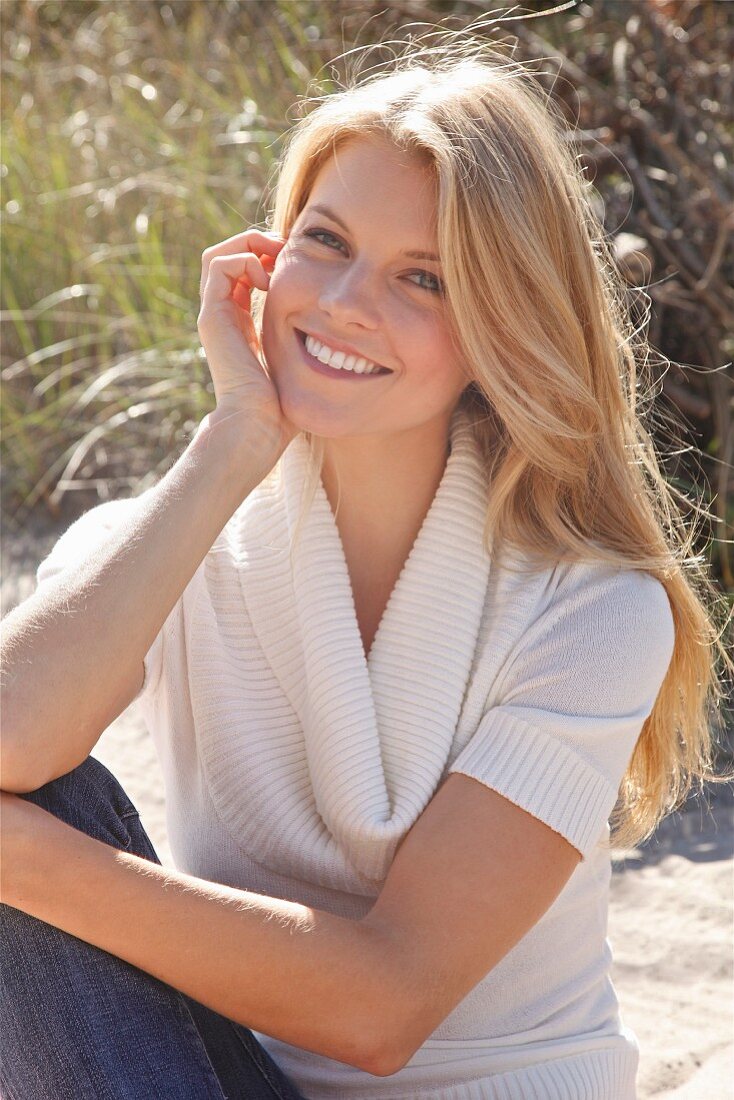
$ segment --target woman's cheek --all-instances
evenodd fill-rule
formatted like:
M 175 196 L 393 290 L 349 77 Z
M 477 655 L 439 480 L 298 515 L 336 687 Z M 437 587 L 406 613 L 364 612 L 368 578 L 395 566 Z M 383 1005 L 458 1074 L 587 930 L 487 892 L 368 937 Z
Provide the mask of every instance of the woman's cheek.
M 276 341 L 276 334 L 279 326 L 278 317 L 283 315 L 283 310 L 279 311 L 278 302 L 279 296 L 277 283 L 273 275 L 263 306 L 261 326 L 261 349 L 266 361 L 270 364 Z
M 286 256 L 281 253 L 270 276 L 269 286 L 264 299 L 262 318 L 263 337 L 268 327 L 273 328 L 283 321 L 288 314 L 299 308 L 296 291 L 299 280 L 295 265 Z
M 314 272 L 314 267 L 296 246 L 287 245 L 278 257 L 270 279 L 268 297 L 276 289 L 279 295 L 284 295 L 291 292 L 300 293 L 309 286 L 313 284 Z
M 296 265 L 284 263 L 275 267 L 271 277 L 269 287 L 263 302 L 261 328 L 261 350 L 268 366 L 274 365 L 277 373 L 277 364 L 281 356 L 288 352 L 289 340 L 294 336 L 292 327 L 293 319 L 303 312 L 304 305 L 309 304 L 304 289 L 304 282 L 295 269 Z

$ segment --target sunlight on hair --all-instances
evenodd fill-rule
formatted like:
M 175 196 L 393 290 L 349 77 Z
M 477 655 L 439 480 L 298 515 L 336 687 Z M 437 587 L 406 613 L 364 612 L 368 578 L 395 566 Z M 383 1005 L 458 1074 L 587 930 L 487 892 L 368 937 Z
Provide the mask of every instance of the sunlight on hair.
M 633 753 L 612 818 L 612 844 L 631 848 L 649 837 L 663 817 L 684 802 L 694 780 L 724 782 L 732 775 L 714 775 L 712 725 L 720 723 L 725 673 L 734 670 L 722 638 L 730 624 L 725 602 L 708 575 L 709 566 L 692 550 L 699 531 L 683 512 L 712 517 L 666 480 L 649 431 L 655 394 L 649 373 L 650 345 L 630 317 L 630 292 L 615 265 L 610 241 L 589 200 L 593 185 L 582 175 L 567 121 L 529 65 L 514 61 L 507 46 L 473 37 L 471 27 L 460 31 L 435 30 L 396 44 L 393 57 L 383 60 L 391 42 L 348 51 L 346 84 L 335 92 L 305 96 L 277 167 L 271 228 L 285 237 L 303 208 L 320 167 L 346 141 L 378 134 L 434 168 L 437 189 L 437 234 L 446 290 L 445 305 L 454 338 L 472 378 L 462 398 L 492 481 L 484 537 L 504 566 L 544 567 L 555 562 L 590 561 L 652 573 L 666 588 L 675 626 L 675 647 L 669 670 Z M 308 508 L 320 479 L 324 441 L 306 433 L 312 461 L 303 504 Z M 252 317 L 261 325 L 262 299 L 256 295 Z M 381 50 L 382 60 L 369 66 L 371 50 Z

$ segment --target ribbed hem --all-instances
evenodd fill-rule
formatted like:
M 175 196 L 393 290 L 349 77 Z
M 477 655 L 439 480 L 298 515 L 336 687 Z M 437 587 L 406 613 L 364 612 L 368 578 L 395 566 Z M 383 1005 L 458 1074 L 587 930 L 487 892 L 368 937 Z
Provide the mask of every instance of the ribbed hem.
M 374 1078 L 374 1084 L 367 1091 L 361 1087 L 353 1089 L 340 1083 L 332 1087 L 323 1085 L 304 1089 L 303 1083 L 298 1086 L 308 1100 L 637 1100 L 636 1079 L 639 1054 L 633 1049 L 610 1051 L 594 1051 L 541 1063 L 519 1070 L 474 1080 L 453 1082 L 437 1088 L 412 1088 L 406 1080 L 400 1085 L 388 1078 Z
M 436 1091 L 414 1093 L 416 1100 L 509 1100 L 636 1100 L 636 1085 L 637 1058 L 632 1065 L 628 1052 L 595 1052 L 579 1056 L 541 1064 L 519 1071 L 456 1085 Z
M 593 850 L 613 808 L 616 794 L 609 782 L 568 746 L 522 719 L 507 713 L 499 707 L 485 715 L 486 730 L 478 731 L 449 768 L 447 772 L 465 774 L 484 783 L 543 821 L 563 836 L 587 858 Z

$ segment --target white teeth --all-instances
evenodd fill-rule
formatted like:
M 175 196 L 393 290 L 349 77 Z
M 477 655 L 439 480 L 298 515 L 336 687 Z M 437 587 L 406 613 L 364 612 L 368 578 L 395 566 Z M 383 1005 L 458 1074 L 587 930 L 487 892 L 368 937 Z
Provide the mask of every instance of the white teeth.
M 311 336 L 306 335 L 306 347 L 310 354 L 323 363 L 337 369 L 351 370 L 356 373 L 376 373 L 381 369 L 366 358 L 346 354 L 340 351 L 334 351 Z

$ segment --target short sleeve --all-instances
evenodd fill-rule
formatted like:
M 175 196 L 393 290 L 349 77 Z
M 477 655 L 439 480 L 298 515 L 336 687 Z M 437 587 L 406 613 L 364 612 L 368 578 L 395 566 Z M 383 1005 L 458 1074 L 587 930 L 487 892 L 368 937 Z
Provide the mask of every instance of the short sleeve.
M 591 854 L 608 822 L 618 796 L 619 788 L 643 725 L 652 710 L 672 657 L 675 636 L 672 612 L 664 585 L 649 573 L 580 562 L 570 566 L 548 606 L 523 636 L 505 674 L 498 702 L 484 714 L 475 732 L 447 770 L 477 778 L 564 836 L 586 858 Z
M 36 572 L 36 591 L 52 580 L 79 567 L 87 558 L 91 558 L 120 527 L 130 519 L 145 493 L 138 497 L 122 500 L 105 502 L 90 509 L 71 524 L 56 541 L 49 553 L 38 566 Z M 138 701 L 152 693 L 159 682 L 163 661 L 163 632 L 161 629 L 144 658 L 144 683 L 133 701 Z

